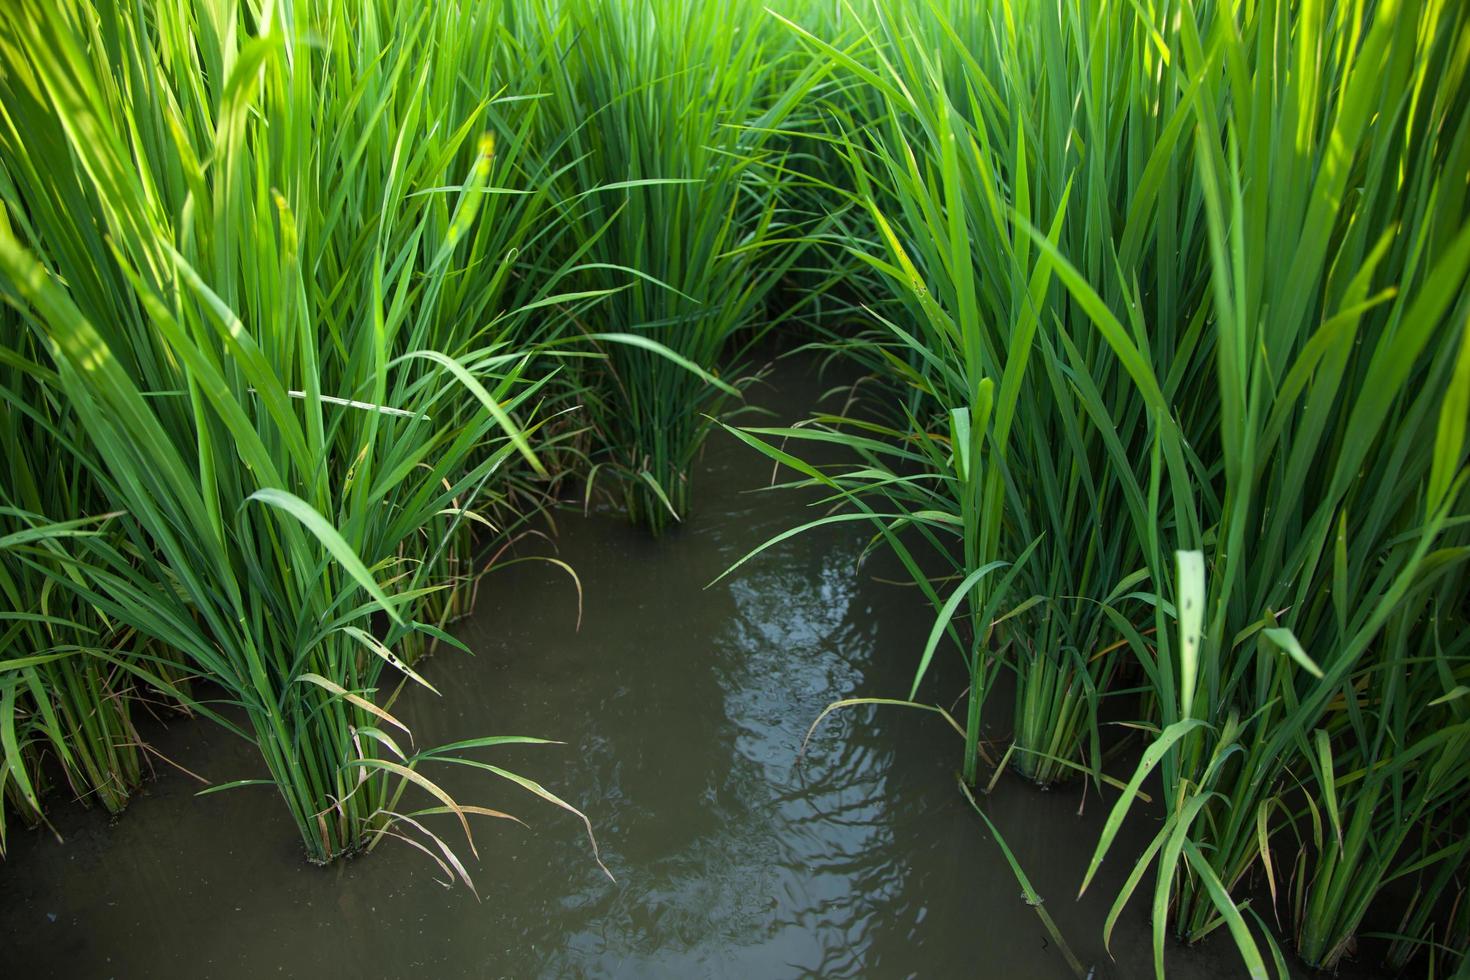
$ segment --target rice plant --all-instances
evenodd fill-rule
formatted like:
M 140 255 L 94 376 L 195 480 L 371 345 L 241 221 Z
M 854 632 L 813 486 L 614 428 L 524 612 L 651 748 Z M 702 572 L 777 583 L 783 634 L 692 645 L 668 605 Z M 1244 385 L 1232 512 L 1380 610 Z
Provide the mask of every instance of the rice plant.
M 1169 926 L 1190 942 L 1226 926 L 1255 975 L 1280 962 L 1241 904 L 1255 873 L 1284 901 L 1279 833 L 1309 842 L 1294 879 L 1300 953 L 1313 965 L 1332 967 L 1387 881 L 1446 859 L 1445 840 L 1433 832 L 1458 792 L 1459 646 L 1424 639 L 1465 594 L 1464 365 L 1467 134 L 1462 11 L 1452 6 L 1162 5 L 1125 8 L 1082 3 L 982 6 L 969 17 L 874 5 L 856 47 L 794 27 L 811 46 L 883 94 L 884 114 L 838 130 L 876 234 L 849 242 L 903 304 L 875 312 L 876 332 L 837 344 L 908 387 L 894 425 L 821 417 L 809 429 L 745 431 L 748 441 L 822 485 L 853 512 L 826 520 L 874 520 L 936 607 L 937 618 L 919 672 L 962 607 L 971 617 L 959 640 L 971 674 L 969 739 L 1003 651 L 1018 677 L 1016 750 L 1035 764 L 1070 763 L 1089 741 L 1086 770 L 1099 771 L 1097 698 L 1107 694 L 1123 655 L 1146 682 L 1135 727 L 1156 734 L 1082 878 L 1086 888 L 1148 773 L 1160 768 L 1168 819 L 1128 879 L 1107 927 L 1156 864 L 1152 906 L 1159 973 Z M 805 438 L 847 443 L 861 461 L 842 472 L 816 471 L 776 444 Z M 946 598 L 908 558 L 899 531 L 933 542 L 951 561 Z M 1357 830 L 1297 803 L 1292 792 L 1327 799 L 1351 786 Z M 1034 652 L 1071 647 L 1081 657 L 1045 661 Z M 993 483 L 971 486 L 977 459 Z
M 742 18 L 756 25 L 763 19 L 754 4 L 731 9 L 672 0 L 634 0 L 626 3 L 528 4 L 534 25 L 524 46 L 554 53 L 543 114 L 544 140 L 564 161 L 565 203 L 583 288 L 608 295 L 580 323 L 588 334 L 623 334 L 658 342 L 675 355 L 625 342 L 595 341 L 606 357 L 590 363 L 586 406 L 595 441 L 589 483 L 610 478 L 629 518 L 656 533 L 687 515 L 691 500 L 691 465 L 712 422 L 729 401 L 743 373 L 743 352 L 783 316 L 765 301 L 799 255 L 805 237 L 783 199 L 791 177 L 772 138 L 824 69 L 805 60 L 795 72 L 783 71 L 784 51 L 772 48 L 769 32 L 740 28 Z M 711 384 L 704 373 L 719 375 L 725 383 Z
M 3 597 L 0 672 L 0 782 L 23 818 L 32 823 L 41 818 L 45 755 L 55 759 L 74 798 L 115 813 L 124 808 L 144 773 L 143 747 L 132 718 L 137 692 L 137 678 L 113 664 L 88 655 L 89 650 L 108 650 L 115 656 L 130 657 L 136 637 L 119 624 L 111 622 L 38 569 L 58 570 L 61 561 L 54 552 L 67 539 L 107 533 L 108 516 L 86 468 L 48 436 L 52 418 L 62 409 L 43 386 L 35 384 L 11 362 L 0 368 L 0 441 L 11 469 L 0 495 L 0 590 Z M 172 682 L 182 685 L 184 678 L 164 667 Z M 73 514 L 96 512 L 99 517 L 74 519 Z M 0 851 L 4 844 L 4 821 L 0 813 Z M 18 331 L 20 325 L 11 319 L 9 329 Z
M 1445 842 L 1446 846 L 1437 850 L 1429 843 L 1416 850 L 1426 856 L 1408 866 L 1396 866 L 1391 876 L 1412 888 L 1396 920 L 1390 919 L 1392 932 L 1359 934 L 1363 938 L 1381 938 L 1390 941 L 1384 963 L 1392 971 L 1401 972 L 1420 955 L 1427 961 L 1427 973 L 1431 975 L 1450 975 L 1451 965 L 1459 961 L 1462 970 L 1468 967 L 1463 953 L 1470 948 L 1470 910 L 1466 903 L 1465 879 L 1470 867 L 1470 840 L 1459 832 L 1468 818 L 1462 801 L 1447 810 L 1437 821 L 1423 825 L 1418 831 L 1432 842 Z
M 95 801 L 113 814 L 123 809 L 142 776 L 141 742 L 131 721 L 134 677 L 86 653 L 90 648 L 115 649 L 97 627 L 85 625 L 75 619 L 85 608 L 34 570 L 22 553 L 34 549 L 42 554 L 59 539 L 100 532 L 88 527 L 96 522 L 49 523 L 33 514 L 7 507 L 2 510 L 6 533 L 0 536 L 0 591 L 6 602 L 4 645 L 8 655 L 0 664 L 0 788 L 26 823 L 34 824 L 43 819 L 43 758 L 48 752 L 56 758 L 75 798 L 89 804 Z M 5 820 L 0 813 L 0 854 L 5 844 Z M 27 611 L 38 598 L 40 611 Z
M 1285 794 L 1293 783 L 1313 777 L 1331 799 L 1334 741 L 1365 732 L 1361 711 L 1390 710 L 1363 697 L 1409 666 L 1424 684 L 1392 697 L 1439 697 L 1449 662 L 1439 650 L 1407 639 L 1428 630 L 1443 605 L 1432 596 L 1464 594 L 1464 331 L 1470 230 L 1463 205 L 1467 123 L 1463 67 L 1453 56 L 1465 35 L 1464 11 L 1447 7 L 1329 7 L 1318 22 L 1283 4 L 1220 10 L 1212 18 L 1184 16 L 1173 48 L 1197 90 L 1192 130 L 1212 285 L 1207 308 L 1215 380 L 1186 417 L 1155 416 L 1164 453 L 1195 446 L 1201 461 L 1174 470 L 1150 502 L 1176 542 L 1205 549 L 1173 578 L 1160 545 L 1146 554 L 1155 592 L 1156 634 L 1130 638 L 1154 692 L 1159 736 L 1141 768 L 1161 767 L 1169 817 L 1123 892 L 1131 892 L 1157 857 L 1153 907 L 1157 934 L 1171 905 L 1177 932 L 1189 940 L 1228 926 L 1256 974 L 1267 964 L 1237 907 L 1238 893 L 1254 870 L 1278 887 L 1270 842 L 1289 820 Z M 1304 873 L 1316 894 L 1298 925 L 1302 954 L 1315 965 L 1332 966 L 1380 880 L 1348 870 L 1368 858 L 1369 837 L 1344 835 L 1333 817 Z M 1122 355 L 1133 357 L 1138 343 L 1070 266 L 1063 277 Z M 1434 765 L 1453 786 L 1456 772 L 1412 750 L 1413 729 L 1396 727 L 1392 752 L 1410 770 Z M 1422 783 L 1398 804 L 1433 808 L 1434 790 Z M 1117 820 L 1111 821 L 1087 877 L 1111 844 Z M 1412 866 L 1415 854 L 1401 851 L 1392 860 Z M 1180 641 L 1170 640 L 1176 608 Z
M 1385 631 L 1385 649 L 1394 652 L 1363 672 L 1362 697 L 1344 703 L 1329 721 L 1340 733 L 1323 727 L 1314 732 L 1313 780 L 1316 790 L 1305 801 L 1311 811 L 1298 821 L 1313 828 L 1302 858 L 1294 913 L 1299 926 L 1298 949 L 1309 963 L 1334 966 L 1354 942 L 1369 905 L 1388 882 L 1422 863 L 1444 861 L 1452 868 L 1465 845 L 1442 821 L 1444 815 L 1454 816 L 1470 785 L 1470 721 L 1446 679 L 1454 676 L 1449 665 L 1466 663 L 1470 635 L 1463 622 L 1445 622 L 1431 611 L 1412 606 L 1397 612 Z
M 227 694 L 224 705 L 190 702 L 202 713 L 256 743 L 313 861 L 326 861 L 392 833 L 428 834 L 435 858 L 468 878 L 455 856 L 416 816 L 452 810 L 467 835 L 471 808 L 461 807 L 420 771 L 430 761 L 477 764 L 565 807 L 538 784 L 465 756 L 467 750 L 521 739 L 486 738 L 438 752 L 414 750 L 383 683 L 397 677 L 427 683 L 392 651 L 410 632 L 449 638 L 418 618 L 421 602 L 441 588 L 439 562 L 457 525 L 480 518 L 481 493 L 518 460 L 538 472 L 532 417 L 549 375 L 530 374 L 523 318 L 556 291 L 554 269 L 530 282 L 501 233 L 555 234 L 533 213 L 485 224 L 486 202 L 521 197 L 490 183 L 496 166 L 495 97 L 489 72 L 498 24 L 491 11 L 435 9 L 402 24 L 393 5 L 318 9 L 299 23 L 283 8 L 87 3 L 21 6 L 0 31 L 6 106 L 2 139 L 8 225 L 0 230 L 0 283 L 42 351 L 33 361 L 13 347 L 9 358 L 71 406 L 52 437 L 75 442 L 119 517 L 119 538 L 76 538 L 62 568 L 45 572 L 96 610 L 175 652 Z M 157 652 L 124 659 L 102 649 L 92 655 L 187 700 L 158 670 Z M 400 796 L 414 786 L 437 798 L 427 812 L 400 810 Z

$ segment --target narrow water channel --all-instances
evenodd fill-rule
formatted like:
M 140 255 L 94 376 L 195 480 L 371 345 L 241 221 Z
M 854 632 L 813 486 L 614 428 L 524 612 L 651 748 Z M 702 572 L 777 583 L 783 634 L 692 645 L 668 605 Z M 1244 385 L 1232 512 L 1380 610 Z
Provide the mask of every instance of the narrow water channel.
M 303 862 L 291 825 L 268 787 L 194 797 L 198 783 L 166 765 L 119 821 L 55 805 L 63 844 L 44 833 L 14 832 L 12 855 L 0 868 L 0 939 L 9 976 L 108 977 L 362 976 L 367 977 L 895 977 L 1066 978 L 1072 976 L 987 832 L 953 787 L 960 740 L 934 716 L 906 710 L 858 708 L 832 716 L 797 763 L 803 733 L 827 703 L 846 696 L 903 694 L 931 619 L 914 591 L 876 581 L 880 567 L 854 568 L 866 534 L 854 526 L 787 541 L 710 589 L 714 576 L 764 539 L 813 515 L 794 494 L 758 492 L 772 474 L 758 456 L 716 432 L 698 471 L 697 515 L 661 542 L 609 515 L 558 514 L 557 555 L 576 569 L 585 593 L 582 628 L 576 629 L 577 593 L 565 573 L 547 563 L 521 563 L 486 578 L 475 614 L 458 629 L 477 656 L 441 652 L 425 668 L 444 697 L 412 696 L 406 708 L 420 746 L 485 734 L 533 734 L 566 743 L 480 755 L 537 779 L 587 811 L 615 882 L 601 874 L 578 820 L 470 769 L 435 773 L 462 802 L 512 809 L 531 826 L 479 823 L 479 862 L 467 862 L 480 894 L 439 885 L 433 865 L 409 846 L 387 842 L 369 857 L 318 870 Z M 984 802 L 1080 957 L 1103 977 L 1150 976 L 1148 934 L 1141 910 L 1126 912 L 1113 940 L 1114 963 L 1101 948 L 1101 920 L 1124 867 L 1114 858 L 1084 903 L 1072 900 L 1108 801 L 1075 788 L 1043 793 L 1009 779 Z M 216 783 L 259 774 L 251 750 L 203 724 L 178 723 L 157 736 L 160 752 Z M 810 364 L 797 362 L 752 395 L 784 423 L 807 414 L 819 385 Z M 1212 940 L 1203 949 L 1171 953 L 1171 978 L 1237 977 L 1235 954 Z M 940 672 L 926 697 L 951 702 L 963 683 Z

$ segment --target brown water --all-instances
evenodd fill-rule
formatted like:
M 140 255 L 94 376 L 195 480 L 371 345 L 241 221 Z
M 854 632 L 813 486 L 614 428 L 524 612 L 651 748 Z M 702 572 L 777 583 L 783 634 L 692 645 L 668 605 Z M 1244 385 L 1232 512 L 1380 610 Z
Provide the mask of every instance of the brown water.
M 577 820 L 465 768 L 435 773 L 462 802 L 514 809 L 531 828 L 483 821 L 477 835 L 482 860 L 468 865 L 480 892 L 441 887 L 427 858 L 390 840 L 368 857 L 321 869 L 305 864 L 287 816 L 268 787 L 194 797 L 198 784 L 167 766 L 120 820 L 53 806 L 65 842 L 19 831 L 0 873 L 0 940 L 8 976 L 122 977 L 389 976 L 478 977 L 900 977 L 1065 978 L 1071 975 L 982 824 L 954 788 L 959 738 L 932 714 L 865 707 L 832 716 L 797 765 L 801 737 L 823 707 L 838 697 L 903 695 L 930 620 L 915 591 L 873 581 L 877 566 L 854 569 L 865 535 L 854 526 L 787 541 L 712 588 L 705 584 L 756 544 L 812 515 L 792 493 L 753 493 L 771 474 L 755 454 L 717 432 L 698 473 L 696 516 L 660 543 L 608 515 L 560 517 L 559 556 L 576 568 L 586 592 L 583 627 L 575 631 L 576 594 L 564 572 L 530 562 L 491 575 L 460 634 L 478 656 L 441 652 L 425 668 L 444 698 L 414 696 L 407 708 L 420 746 L 483 734 L 537 734 L 567 743 L 481 755 L 540 780 L 589 814 L 615 884 L 598 870 Z M 1109 961 L 1100 943 L 1101 920 L 1124 866 L 1113 857 L 1084 903 L 1072 899 L 1109 801 L 1073 788 L 1044 793 L 1007 778 L 984 803 L 1081 959 L 1103 976 L 1144 977 L 1151 973 L 1143 912 L 1124 913 Z M 162 753 L 217 782 L 260 774 L 252 749 L 205 725 L 180 723 L 157 736 Z M 1236 955 L 1215 939 L 1194 950 L 1170 949 L 1170 977 L 1241 976 Z M 789 365 L 776 374 L 785 396 L 757 393 L 786 422 L 808 410 L 816 380 Z M 926 697 L 952 702 L 963 682 L 940 671 Z

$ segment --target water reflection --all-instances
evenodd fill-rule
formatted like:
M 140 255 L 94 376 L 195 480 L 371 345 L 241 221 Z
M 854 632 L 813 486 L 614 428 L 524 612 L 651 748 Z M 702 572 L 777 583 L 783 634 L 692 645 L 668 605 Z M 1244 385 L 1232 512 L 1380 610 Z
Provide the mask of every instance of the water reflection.
M 855 565 L 862 542 L 850 535 L 819 548 L 801 539 L 785 542 L 754 563 L 753 569 L 729 586 L 738 612 L 725 628 L 720 669 L 726 716 L 737 731 L 736 748 L 742 763 L 733 768 L 743 792 L 763 800 L 767 813 L 764 833 L 770 845 L 763 857 L 778 869 L 779 886 L 772 909 L 770 942 L 787 952 L 782 964 L 801 972 L 840 977 L 858 972 L 864 960 L 870 918 L 902 888 L 904 868 L 891 859 L 892 833 L 883 816 L 884 774 L 892 759 L 892 749 L 869 739 L 844 737 L 840 723 L 818 733 L 809 762 L 798 769 L 796 751 L 812 720 L 835 698 L 864 687 L 863 665 L 872 661 L 876 634 L 866 608 L 855 608 Z
M 765 530 L 752 518 L 774 498 L 734 496 L 721 526 L 742 531 L 678 542 L 688 557 L 670 576 L 652 568 L 642 586 L 665 591 L 664 609 L 679 608 L 677 620 L 616 603 L 604 612 L 631 611 L 612 644 L 641 643 L 662 652 L 653 669 L 641 674 L 635 698 L 612 697 L 593 726 L 603 733 L 581 746 L 597 771 L 570 773 L 568 783 L 592 789 L 618 886 L 590 881 L 560 911 L 561 939 L 540 963 L 544 973 L 635 976 L 855 975 L 863 966 L 869 924 L 903 881 L 904 868 L 890 859 L 892 837 L 883 817 L 883 774 L 893 754 L 876 740 L 841 738 L 840 722 L 817 739 L 821 762 L 797 770 L 796 753 L 808 724 L 836 694 L 861 686 L 876 636 L 867 607 L 856 604 L 854 565 L 861 542 L 852 536 L 789 542 L 711 590 L 699 588 L 720 570 L 732 547 L 750 548 Z M 636 668 L 605 648 L 606 671 L 625 677 Z M 581 566 L 605 556 L 622 563 L 634 555 L 580 555 Z M 643 725 L 643 714 L 663 716 L 662 723 Z

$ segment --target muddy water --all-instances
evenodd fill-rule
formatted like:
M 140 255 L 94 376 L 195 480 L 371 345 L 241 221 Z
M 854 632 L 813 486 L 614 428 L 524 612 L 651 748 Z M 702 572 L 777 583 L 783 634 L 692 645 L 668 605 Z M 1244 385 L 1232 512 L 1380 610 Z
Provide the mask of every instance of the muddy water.
M 855 526 L 785 542 L 710 589 L 707 582 L 762 540 L 813 515 L 790 493 L 752 492 L 769 480 L 769 468 L 724 434 L 714 435 L 697 478 L 698 515 L 657 544 L 611 515 L 560 516 L 559 557 L 577 569 L 586 597 L 578 631 L 576 588 L 558 567 L 528 561 L 487 578 L 476 613 L 458 630 L 477 656 L 440 653 L 425 668 L 444 697 L 412 696 L 405 707 L 421 745 L 491 733 L 544 735 L 566 744 L 482 752 L 481 757 L 534 777 L 587 811 L 615 883 L 598 870 L 578 820 L 468 768 L 434 773 L 464 802 L 513 809 L 530 827 L 482 821 L 477 862 L 460 846 L 479 892 L 440 886 L 434 866 L 410 847 L 390 841 L 370 856 L 322 870 L 304 864 L 292 828 L 269 788 L 252 788 L 195 798 L 196 782 L 168 766 L 119 821 L 55 806 L 64 841 L 20 832 L 0 873 L 0 941 L 8 975 L 84 977 L 428 976 L 437 977 L 1070 977 L 985 828 L 953 788 L 960 739 L 931 714 L 865 707 L 836 714 L 817 732 L 801 765 L 796 754 L 810 722 L 834 698 L 903 693 L 930 619 L 913 591 L 875 581 L 881 566 L 854 567 L 865 537 Z M 1098 939 L 1107 897 L 1122 870 L 1111 860 L 1085 903 L 1072 900 L 1106 804 L 1073 788 L 1044 793 L 1006 779 L 985 804 L 1082 960 L 1104 976 L 1147 976 L 1150 953 L 1141 911 L 1124 914 L 1109 961 Z M 157 737 L 160 752 L 216 782 L 259 774 L 248 748 L 200 724 L 177 724 Z M 1239 961 L 1218 943 L 1171 954 L 1170 977 L 1236 977 Z M 816 381 L 789 365 L 776 374 L 784 396 L 757 394 L 786 422 L 808 410 Z M 963 687 L 957 674 L 938 672 L 925 697 L 950 703 Z

